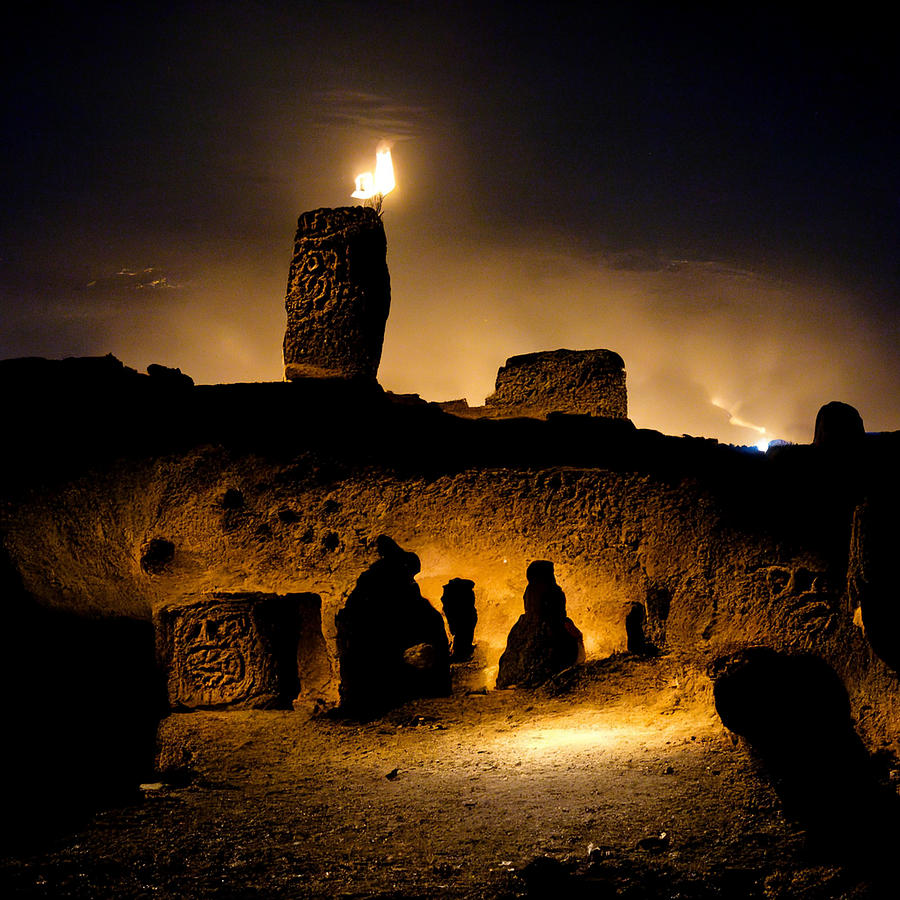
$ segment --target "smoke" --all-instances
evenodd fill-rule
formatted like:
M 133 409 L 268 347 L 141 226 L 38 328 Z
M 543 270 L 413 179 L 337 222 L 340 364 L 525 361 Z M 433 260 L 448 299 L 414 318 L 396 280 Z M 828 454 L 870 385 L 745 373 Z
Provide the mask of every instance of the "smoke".
M 619 352 L 626 361 L 630 416 L 637 425 L 669 433 L 707 436 L 735 444 L 754 444 L 762 427 L 769 438 L 808 443 L 819 406 L 836 398 L 858 406 L 870 431 L 895 428 L 900 410 L 894 343 L 875 318 L 865 318 L 858 299 L 818 284 L 791 282 L 709 261 L 661 259 L 636 253 L 586 256 L 560 249 L 435 247 L 427 260 L 410 247 L 410 258 L 394 244 L 392 270 L 394 298 L 381 370 L 382 383 L 399 392 L 417 392 L 432 400 L 466 397 L 473 406 L 479 404 L 492 389 L 497 368 L 511 355 L 539 350 L 605 348 Z
M 398 200 L 390 196 L 386 217 L 393 300 L 379 376 L 387 390 L 418 394 L 431 401 L 464 398 L 476 406 L 492 391 L 497 370 L 510 355 L 557 348 L 616 350 L 626 362 L 630 417 L 638 425 L 671 434 L 706 436 L 737 445 L 755 443 L 762 427 L 768 437 L 808 443 L 819 406 L 834 399 L 856 405 L 870 431 L 895 429 L 900 418 L 900 382 L 896 315 L 868 307 L 859 297 L 809 278 L 786 279 L 706 260 L 677 259 L 645 251 L 592 253 L 563 242 L 490 240 L 437 203 L 429 207 L 403 199 L 404 177 L 424 183 L 428 173 L 400 164 Z M 164 260 L 127 259 L 105 269 L 28 271 L 2 285 L 11 299 L 3 304 L 0 356 L 113 354 L 140 371 L 151 361 L 181 368 L 201 384 L 282 379 L 281 345 L 285 321 L 283 301 L 293 229 L 288 219 L 280 242 L 216 242 L 214 253 L 202 248 L 181 258 L 163 253 Z
M 27 63 L 16 69 L 4 155 L 5 214 L 0 233 L 0 356 L 114 354 L 138 369 L 153 361 L 178 366 L 200 383 L 280 379 L 285 287 L 296 215 L 305 209 L 348 204 L 355 174 L 367 169 L 379 140 L 393 141 L 398 187 L 384 203 L 393 297 L 380 378 L 390 390 L 479 403 L 491 392 L 497 368 L 512 354 L 555 348 L 610 348 L 626 359 L 631 418 L 640 426 L 749 444 L 763 427 L 769 437 L 808 442 L 819 405 L 836 398 L 857 406 L 869 430 L 896 429 L 900 415 L 897 293 L 876 298 L 835 286 L 886 280 L 896 293 L 896 142 L 885 112 L 897 58 L 871 27 L 827 29 L 828 43 L 807 23 L 732 15 L 647 17 L 628 6 L 612 11 L 598 30 L 594 14 L 548 8 L 536 17 L 511 16 L 502 3 L 448 16 L 438 5 L 394 6 L 361 18 L 353 4 L 319 4 L 314 29 L 296 4 L 231 5 L 210 18 L 201 8 L 146 9 L 32 20 Z M 742 261 L 726 267 L 711 257 Z
M 65 357 L 113 354 L 126 364 L 142 372 L 152 362 L 180 368 L 199 383 L 274 380 L 282 378 L 281 343 L 284 327 L 283 297 L 289 253 L 273 253 L 271 259 L 238 253 L 230 260 L 197 258 L 174 269 L 160 266 L 121 266 L 87 274 L 75 271 L 26 275 L 30 287 L 3 285 L 12 297 L 0 306 L 0 358 L 23 356 Z

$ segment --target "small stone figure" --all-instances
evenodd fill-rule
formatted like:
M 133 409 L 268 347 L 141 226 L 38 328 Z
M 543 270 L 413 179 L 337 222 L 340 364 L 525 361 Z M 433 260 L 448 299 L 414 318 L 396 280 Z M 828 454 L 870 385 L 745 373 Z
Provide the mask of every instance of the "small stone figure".
M 477 622 L 477 612 L 475 607 L 474 582 L 464 578 L 453 578 L 443 587 L 442 606 L 453 639 L 452 644 L 451 661 L 458 662 L 471 659 L 474 651 L 474 632 Z
M 528 686 L 538 685 L 559 672 L 585 659 L 582 634 L 566 614 L 566 600 L 563 592 L 556 582 L 552 561 L 538 560 L 529 565 L 526 574 L 528 585 L 524 594 L 525 611 L 510 631 L 506 649 L 500 659 L 497 687 L 502 688 L 513 685 Z
M 442 616 L 421 594 L 414 577 L 420 570 L 420 562 L 415 553 L 404 551 L 388 536 L 377 537 L 376 546 L 380 558 L 361 574 L 344 607 L 336 616 L 338 654 L 340 669 L 340 706 L 346 713 L 363 718 L 374 717 L 414 697 L 444 695 L 450 693 L 449 645 Z

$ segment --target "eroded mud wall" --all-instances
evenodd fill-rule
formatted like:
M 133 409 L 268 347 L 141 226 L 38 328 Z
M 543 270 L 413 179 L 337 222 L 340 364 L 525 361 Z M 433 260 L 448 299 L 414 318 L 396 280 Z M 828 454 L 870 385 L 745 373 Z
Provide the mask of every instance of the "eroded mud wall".
M 665 479 L 633 473 L 565 468 L 534 470 L 489 469 L 429 477 L 405 477 L 366 470 L 332 479 L 316 461 L 299 457 L 288 465 L 210 448 L 139 464 L 122 464 L 98 478 L 92 474 L 21 506 L 8 528 L 7 544 L 27 590 L 42 603 L 94 614 L 149 617 L 156 606 L 211 591 L 314 592 L 322 597 L 324 634 L 333 650 L 334 617 L 358 576 L 374 557 L 374 538 L 383 532 L 419 555 L 423 567 L 418 579 L 424 595 L 438 605 L 442 585 L 455 576 L 474 580 L 479 616 L 477 636 L 488 666 L 495 665 L 510 627 L 521 611 L 525 568 L 534 558 L 552 559 L 572 617 L 584 633 L 589 656 L 603 656 L 626 648 L 625 618 L 635 601 L 647 607 L 649 633 L 673 647 L 712 653 L 729 644 L 761 642 L 807 648 L 823 645 L 844 630 L 841 575 L 820 547 L 786 542 L 739 520 L 694 479 Z M 154 539 L 172 542 L 172 559 L 148 572 L 140 563 L 147 544 Z
M 509 630 L 521 611 L 527 564 L 536 558 L 553 560 L 573 620 L 583 632 L 589 657 L 626 649 L 626 616 L 641 603 L 649 640 L 704 660 L 732 647 L 758 644 L 822 654 L 843 677 L 866 728 L 884 735 L 888 718 L 896 719 L 893 676 L 853 623 L 846 590 L 851 521 L 860 491 L 855 476 L 883 465 L 847 466 L 809 448 L 795 448 L 781 460 L 749 457 L 708 442 L 635 432 L 629 422 L 610 423 L 587 417 L 499 422 L 464 421 L 427 406 L 392 400 L 371 389 L 297 383 L 192 390 L 181 413 L 168 395 L 160 399 L 180 448 L 160 452 L 159 418 L 141 409 L 118 461 L 94 463 L 98 449 L 114 452 L 99 436 L 80 454 L 77 472 L 10 491 L 0 517 L 2 539 L 23 589 L 39 605 L 94 616 L 125 616 L 148 620 L 159 606 L 217 592 L 313 593 L 321 597 L 323 633 L 334 661 L 335 617 L 360 574 L 375 559 L 374 540 L 383 533 L 420 556 L 422 593 L 438 606 L 443 584 L 456 577 L 476 582 L 479 658 L 489 685 Z M 150 453 L 143 428 L 158 441 Z

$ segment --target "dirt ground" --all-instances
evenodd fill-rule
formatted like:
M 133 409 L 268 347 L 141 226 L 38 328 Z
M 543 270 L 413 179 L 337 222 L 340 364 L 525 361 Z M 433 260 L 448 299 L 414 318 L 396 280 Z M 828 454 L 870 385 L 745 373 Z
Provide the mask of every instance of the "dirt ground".
M 374 722 L 357 723 L 303 711 L 190 712 L 169 717 L 159 727 L 160 761 L 172 774 L 169 781 L 143 785 L 141 802 L 103 812 L 40 850 L 0 861 L 5 897 L 373 897 L 824 898 L 885 896 L 864 872 L 810 850 L 804 832 L 784 817 L 778 798 L 745 744 L 724 730 L 712 706 L 711 685 L 703 674 L 671 656 L 649 661 L 620 656 L 571 671 L 540 690 L 470 691 L 461 667 L 453 696 L 409 704 Z

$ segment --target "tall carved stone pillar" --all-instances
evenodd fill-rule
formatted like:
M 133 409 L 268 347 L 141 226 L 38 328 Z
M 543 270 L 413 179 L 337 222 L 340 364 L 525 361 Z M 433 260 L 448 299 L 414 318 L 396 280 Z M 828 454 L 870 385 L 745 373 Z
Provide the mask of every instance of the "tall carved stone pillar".
M 286 295 L 287 326 L 284 341 L 285 377 L 289 380 L 311 376 L 376 377 L 381 356 L 385 326 L 390 306 L 390 282 L 386 259 L 386 237 L 381 219 L 371 207 L 323 208 L 303 213 L 299 218 Z

